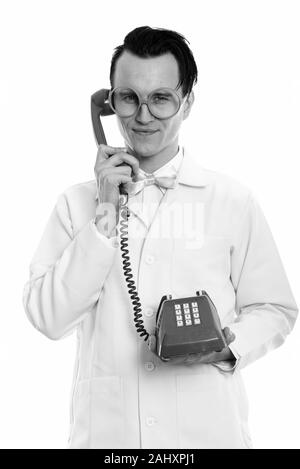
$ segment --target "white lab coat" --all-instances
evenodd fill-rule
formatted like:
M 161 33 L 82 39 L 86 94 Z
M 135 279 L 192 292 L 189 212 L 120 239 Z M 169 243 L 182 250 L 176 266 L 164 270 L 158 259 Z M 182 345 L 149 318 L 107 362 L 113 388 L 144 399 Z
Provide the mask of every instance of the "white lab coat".
M 228 176 L 202 169 L 186 150 L 177 188 L 168 190 L 148 232 L 138 215 L 130 218 L 141 224 L 140 239 L 130 239 L 130 252 L 134 276 L 143 308 L 145 328 L 152 332 L 155 326 L 155 314 L 162 295 L 172 294 L 174 298 L 194 295 L 197 290 L 205 289 L 216 305 L 223 327 L 229 326 L 236 336 L 231 348 L 238 361 L 232 370 L 227 363 L 182 365 L 172 366 L 161 361 L 149 351 L 144 340 L 139 337 L 134 327 L 132 307 L 123 274 L 119 247 L 114 239 L 108 239 L 99 233 L 94 223 L 96 204 L 96 184 L 93 180 L 70 187 L 59 196 L 30 266 L 30 279 L 24 289 L 23 301 L 29 319 L 36 328 L 51 339 L 59 339 L 77 329 L 77 350 L 71 407 L 70 448 L 248 448 L 252 447 L 247 425 L 248 405 L 240 370 L 247 365 L 283 343 L 295 323 L 297 308 L 271 234 L 261 210 L 249 190 Z M 187 231 L 161 239 L 151 235 L 168 216 L 168 212 L 174 205 L 189 206 L 196 206 L 199 222 L 193 238 L 187 239 Z M 177 229 L 187 223 L 178 216 Z

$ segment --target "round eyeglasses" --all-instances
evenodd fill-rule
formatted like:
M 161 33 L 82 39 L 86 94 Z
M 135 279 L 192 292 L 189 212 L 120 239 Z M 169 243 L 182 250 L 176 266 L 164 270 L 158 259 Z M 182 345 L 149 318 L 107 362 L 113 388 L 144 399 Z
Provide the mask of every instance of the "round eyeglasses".
M 120 117 L 130 117 L 136 114 L 141 109 L 142 104 L 146 104 L 151 114 L 158 119 L 167 119 L 175 115 L 179 110 L 182 104 L 182 100 L 174 89 L 168 88 L 160 88 L 153 91 L 149 94 L 146 100 L 143 100 L 138 92 L 130 88 L 118 87 L 113 89 L 109 92 L 108 101 L 113 111 Z

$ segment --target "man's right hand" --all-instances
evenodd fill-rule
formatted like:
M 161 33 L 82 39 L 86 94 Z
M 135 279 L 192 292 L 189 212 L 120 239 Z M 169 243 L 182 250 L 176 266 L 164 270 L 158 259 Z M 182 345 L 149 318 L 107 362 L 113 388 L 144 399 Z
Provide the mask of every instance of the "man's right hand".
M 116 226 L 118 222 L 119 197 L 120 191 L 119 186 L 123 183 L 132 181 L 133 176 L 137 176 L 139 168 L 139 162 L 137 158 L 127 153 L 126 148 L 120 147 L 112 147 L 104 144 L 100 144 L 98 149 L 96 161 L 94 168 L 94 172 L 97 184 L 98 196 L 99 196 L 98 205 L 105 204 L 105 207 L 111 207 L 111 215 L 109 218 L 109 224 Z M 116 219 L 112 220 L 112 215 Z

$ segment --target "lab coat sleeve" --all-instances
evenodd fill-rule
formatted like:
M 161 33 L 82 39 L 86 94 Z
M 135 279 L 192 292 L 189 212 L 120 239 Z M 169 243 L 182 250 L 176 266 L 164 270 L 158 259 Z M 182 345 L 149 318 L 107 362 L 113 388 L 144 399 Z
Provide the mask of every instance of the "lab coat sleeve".
M 236 309 L 237 317 L 234 323 L 228 325 L 236 337 L 230 347 L 237 360 L 233 370 L 241 369 L 282 344 L 294 325 L 298 312 L 297 306 L 293 297 L 278 251 L 266 220 L 255 198 L 251 195 L 249 199 L 237 232 L 231 255 L 231 279 L 236 295 Z
M 94 309 L 113 261 L 116 250 L 113 239 L 108 239 L 98 231 L 93 218 L 74 236 L 72 223 L 65 194 L 61 194 L 50 216 L 37 249 L 30 264 L 29 280 L 26 284 L 23 291 L 23 304 L 27 315 L 31 323 L 41 332 L 51 339 L 58 339 L 70 334 L 77 325 Z

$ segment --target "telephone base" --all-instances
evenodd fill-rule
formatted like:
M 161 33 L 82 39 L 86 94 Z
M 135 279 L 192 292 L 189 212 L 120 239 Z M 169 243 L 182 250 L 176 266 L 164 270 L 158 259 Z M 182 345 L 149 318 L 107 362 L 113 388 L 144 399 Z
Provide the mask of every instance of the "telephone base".
M 157 354 L 163 361 L 173 357 L 184 356 L 189 354 L 206 353 L 214 351 L 220 351 L 227 346 L 226 340 L 222 331 L 220 320 L 216 308 L 206 291 L 196 292 L 196 296 L 183 298 L 174 299 L 170 296 L 164 296 L 161 300 L 157 314 L 156 332 L 157 346 Z

